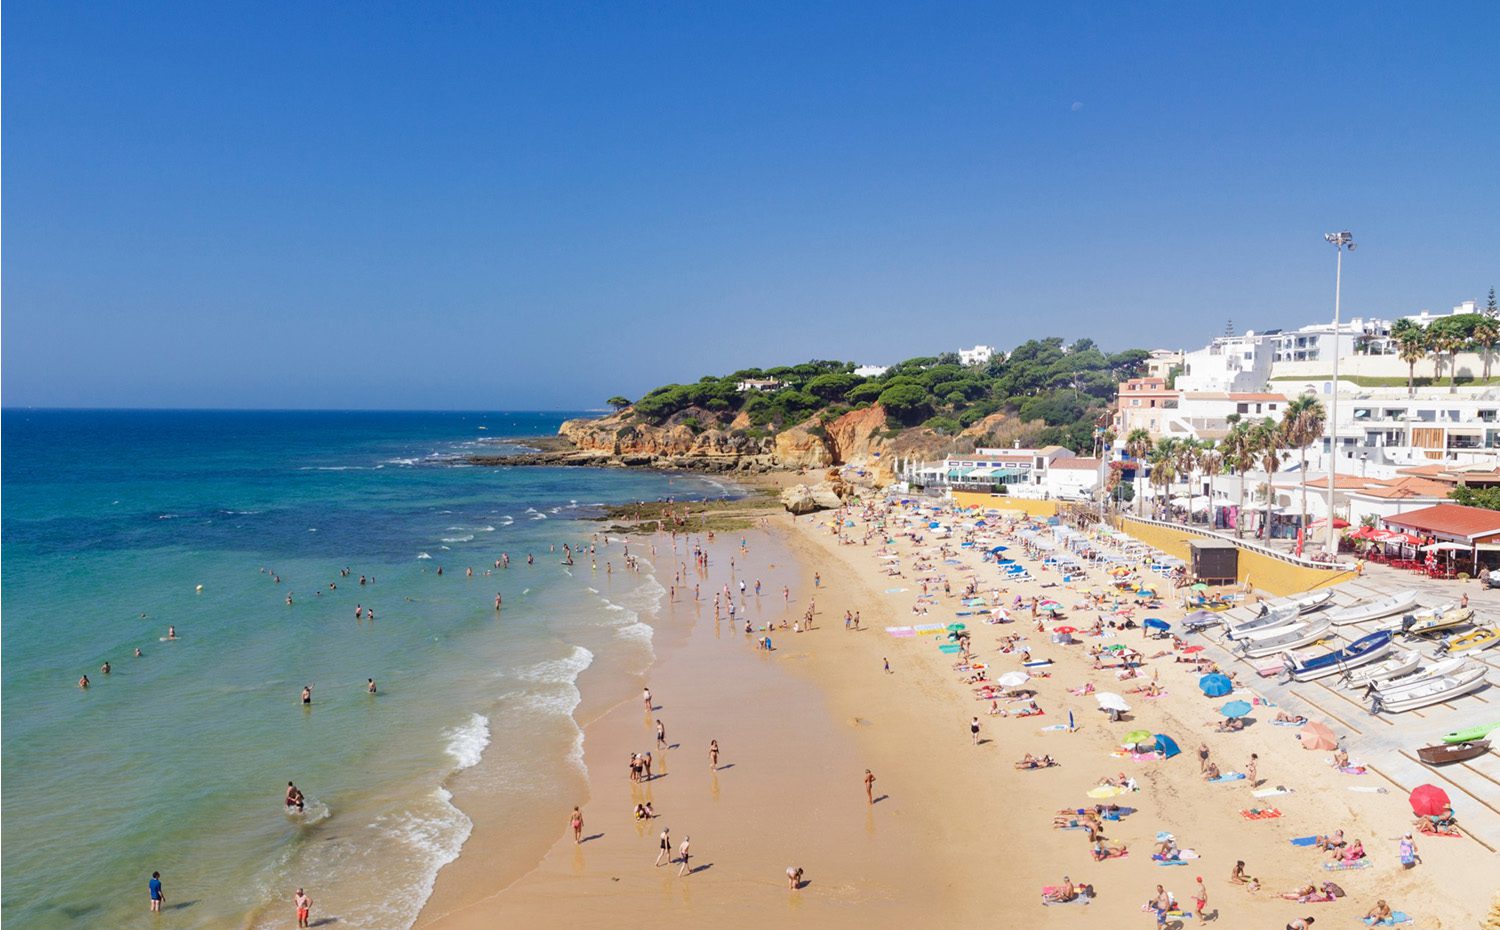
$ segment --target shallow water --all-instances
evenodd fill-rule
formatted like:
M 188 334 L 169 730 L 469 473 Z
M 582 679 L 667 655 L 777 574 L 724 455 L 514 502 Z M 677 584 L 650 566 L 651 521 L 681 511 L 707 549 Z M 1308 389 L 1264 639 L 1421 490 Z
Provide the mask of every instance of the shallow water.
M 537 771 L 571 772 L 581 785 L 577 678 L 586 667 L 640 671 L 651 659 L 649 616 L 662 592 L 650 575 L 623 572 L 619 543 L 565 570 L 560 545 L 586 543 L 598 525 L 577 521 L 600 502 L 717 495 L 723 486 L 695 478 L 605 470 L 453 467 L 453 456 L 506 437 L 554 432 L 562 415 L 507 414 L 5 411 L 3 416 L 4 873 L 3 920 L 17 927 L 146 926 L 206 927 L 284 924 L 298 885 L 346 928 L 400 928 L 413 920 L 440 865 L 455 856 L 471 824 L 451 802 L 448 780 L 461 770 L 523 811 L 569 787 L 566 775 L 539 781 Z M 169 907 L 159 924 L 147 915 L 145 885 L 152 869 L 162 871 Z M 280 800 L 290 778 L 309 796 L 308 815 L 288 817 Z M 486 747 L 525 744 L 525 765 Z M 315 686 L 311 708 L 298 702 L 304 684 Z M 376 610 L 376 620 L 355 620 L 356 605 Z M 492 565 L 504 551 L 512 556 L 508 571 Z

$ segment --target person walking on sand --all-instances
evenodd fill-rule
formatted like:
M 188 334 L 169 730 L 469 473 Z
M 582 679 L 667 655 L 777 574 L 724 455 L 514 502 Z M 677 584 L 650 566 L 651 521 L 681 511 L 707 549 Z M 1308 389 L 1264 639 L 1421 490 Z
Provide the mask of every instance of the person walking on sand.
M 310 916 L 311 900 L 303 888 L 298 888 L 294 896 L 297 919 L 297 927 L 306 928 L 310 926 Z
M 165 899 L 159 871 L 153 871 L 151 878 L 148 883 L 148 890 L 150 901 L 150 912 L 160 912 Z
M 718 767 L 719 749 L 719 745 L 716 739 L 711 739 L 709 750 L 709 754 L 711 771 L 717 772 Z
M 654 865 L 658 867 L 663 864 L 664 857 L 669 864 L 671 860 L 671 841 L 669 828 L 664 827 L 659 836 L 659 853 Z
M 679 853 L 681 866 L 677 877 L 682 877 L 689 873 L 690 857 L 690 837 L 685 836 L 679 848 Z
M 643 688 L 643 700 L 646 710 L 649 712 L 653 710 L 653 698 L 649 687 Z
M 1197 753 L 1200 764 L 1200 774 L 1206 772 L 1209 761 L 1210 753 L 1209 749 L 1205 743 L 1201 743 L 1197 750 Z
M 1196 878 L 1197 886 L 1194 895 L 1195 914 L 1197 919 L 1200 923 L 1206 920 L 1204 913 L 1208 899 L 1207 891 L 1202 876 Z
M 789 890 L 796 890 L 800 888 L 804 870 L 800 867 L 788 867 L 786 871 L 789 885 Z
M 575 844 L 581 844 L 583 827 L 583 818 L 579 806 L 575 806 L 570 817 L 570 824 L 575 840 Z
M 971 720 L 970 728 L 971 732 L 971 738 L 972 744 L 977 746 L 979 743 L 979 735 L 981 727 L 979 719 L 976 715 Z
M 665 730 L 664 726 L 661 720 L 657 718 L 656 723 L 656 742 L 659 750 L 663 750 L 667 748 Z
M 886 674 L 891 674 L 891 669 L 888 657 L 883 657 L 883 669 Z
M 868 804 L 873 805 L 873 788 L 876 778 L 870 770 L 866 768 L 865 772 L 864 783 L 866 791 Z

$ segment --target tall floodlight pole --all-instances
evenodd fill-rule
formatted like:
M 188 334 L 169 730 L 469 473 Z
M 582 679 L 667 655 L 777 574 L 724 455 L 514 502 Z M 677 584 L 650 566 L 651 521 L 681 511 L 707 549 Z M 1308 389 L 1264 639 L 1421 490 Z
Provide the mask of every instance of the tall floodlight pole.
M 1342 258 L 1345 251 L 1352 251 L 1356 248 L 1351 231 L 1325 234 L 1325 240 L 1334 245 L 1337 252 L 1334 319 L 1332 391 L 1330 398 L 1328 424 L 1329 440 L 1326 533 L 1326 548 L 1330 555 L 1337 555 L 1336 529 L 1334 523 L 1334 502 L 1338 447 L 1337 424 L 1337 405 L 1339 366 L 1341 280 Z

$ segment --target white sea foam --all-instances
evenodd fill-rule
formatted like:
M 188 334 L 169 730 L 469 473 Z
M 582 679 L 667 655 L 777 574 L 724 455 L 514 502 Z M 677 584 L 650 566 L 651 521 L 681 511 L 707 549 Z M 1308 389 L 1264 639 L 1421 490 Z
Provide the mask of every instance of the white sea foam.
M 454 772 L 461 771 L 477 764 L 490 741 L 489 720 L 479 713 L 475 713 L 464 723 L 444 732 L 448 740 L 445 750 L 455 761 Z
M 580 673 L 591 665 L 594 657 L 593 652 L 582 646 L 574 646 L 572 652 L 564 658 L 542 661 L 517 671 L 515 676 L 526 681 L 541 683 L 574 683 Z
M 649 624 L 638 622 L 619 627 L 616 632 L 620 638 L 641 643 L 649 647 L 653 644 L 654 630 Z
M 443 538 L 441 541 L 445 543 L 461 543 L 471 541 L 474 539 L 473 534 L 466 534 L 458 536 Z
M 433 557 L 430 554 L 424 551 L 425 552 L 420 552 L 416 558 L 420 560 L 429 560 Z
M 384 464 L 388 464 L 409 467 L 418 464 L 419 459 L 415 458 L 403 458 L 399 457 L 390 459 L 384 461 Z
M 547 519 L 547 515 L 537 512 L 532 512 L 530 519 L 535 520 L 543 520 Z
M 514 521 L 513 517 L 507 515 L 501 518 L 501 525 L 507 526 L 512 525 Z
M 451 792 L 438 786 L 424 809 L 380 818 L 375 825 L 393 847 L 406 850 L 419 864 L 411 875 L 416 887 L 394 890 L 376 907 L 381 913 L 369 915 L 370 921 L 366 926 L 409 927 L 415 922 L 418 912 L 430 896 L 440 869 L 457 858 L 472 829 L 472 821 L 452 803 Z
M 156 518 L 159 520 L 167 520 L 176 519 L 180 517 L 180 515 L 172 513 L 163 513 Z

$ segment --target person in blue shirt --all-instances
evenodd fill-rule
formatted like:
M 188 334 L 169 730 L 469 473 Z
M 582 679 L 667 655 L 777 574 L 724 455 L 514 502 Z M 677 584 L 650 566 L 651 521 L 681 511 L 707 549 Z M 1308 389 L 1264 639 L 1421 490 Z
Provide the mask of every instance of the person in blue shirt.
M 154 871 L 148 884 L 148 888 L 150 897 L 150 910 L 153 912 L 159 912 L 164 901 L 164 896 L 159 872 Z

